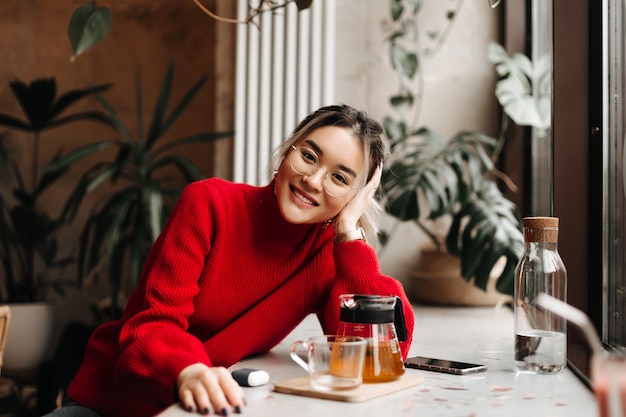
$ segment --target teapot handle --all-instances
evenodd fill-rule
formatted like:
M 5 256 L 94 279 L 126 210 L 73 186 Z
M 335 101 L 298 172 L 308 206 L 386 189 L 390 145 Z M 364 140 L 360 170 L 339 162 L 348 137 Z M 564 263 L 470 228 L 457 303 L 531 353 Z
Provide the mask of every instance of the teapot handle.
M 408 337 L 407 332 L 404 314 L 402 301 L 400 297 L 396 296 L 396 302 L 394 308 L 394 326 L 396 330 L 397 336 L 399 341 L 406 341 Z

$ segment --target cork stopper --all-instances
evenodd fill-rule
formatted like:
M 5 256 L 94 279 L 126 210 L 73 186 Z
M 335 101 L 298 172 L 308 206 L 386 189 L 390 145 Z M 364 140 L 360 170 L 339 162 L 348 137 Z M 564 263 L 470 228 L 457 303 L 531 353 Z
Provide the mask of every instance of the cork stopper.
M 524 237 L 526 242 L 536 242 L 557 243 L 558 239 L 559 222 L 559 218 L 555 217 L 523 217 Z

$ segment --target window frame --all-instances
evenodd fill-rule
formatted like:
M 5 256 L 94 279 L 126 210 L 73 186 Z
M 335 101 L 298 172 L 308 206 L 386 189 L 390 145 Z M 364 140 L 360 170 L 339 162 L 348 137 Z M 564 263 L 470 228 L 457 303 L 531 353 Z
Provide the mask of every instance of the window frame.
M 553 86 L 552 210 L 550 214 L 560 218 L 559 251 L 568 272 L 568 302 L 588 314 L 600 335 L 603 321 L 603 277 L 602 180 L 603 89 L 602 50 L 602 2 L 590 0 L 552 0 Z M 531 135 L 529 129 L 515 128 L 510 132 L 503 160 L 505 171 L 518 178 L 519 193 L 510 197 L 520 206 L 523 216 L 547 214 L 533 212 L 532 196 Z M 532 49 L 531 0 L 523 2 L 505 2 L 503 41 L 508 51 L 529 53 Z M 570 368 L 589 385 L 589 348 L 580 330 L 570 325 L 568 329 L 568 355 Z

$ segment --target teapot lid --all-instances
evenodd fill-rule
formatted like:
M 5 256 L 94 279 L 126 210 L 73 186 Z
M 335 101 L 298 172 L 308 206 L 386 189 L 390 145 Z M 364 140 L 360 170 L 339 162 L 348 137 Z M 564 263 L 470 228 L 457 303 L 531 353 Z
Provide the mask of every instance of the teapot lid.
M 394 323 L 400 341 L 407 340 L 407 335 L 404 318 L 404 314 L 401 299 L 396 296 L 367 295 L 359 294 L 344 294 L 339 297 L 341 301 L 340 317 L 340 321 L 350 323 L 371 324 Z
M 396 296 L 388 296 L 365 294 L 344 294 L 339 296 L 342 309 L 345 308 L 352 310 L 366 310 L 370 311 L 393 310 L 396 302 Z

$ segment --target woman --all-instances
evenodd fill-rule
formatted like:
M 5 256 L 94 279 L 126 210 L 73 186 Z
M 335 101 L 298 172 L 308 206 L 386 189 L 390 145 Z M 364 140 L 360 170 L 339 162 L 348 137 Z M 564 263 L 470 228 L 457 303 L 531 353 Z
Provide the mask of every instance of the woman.
M 349 106 L 330 106 L 322 108 L 305 118 L 275 155 L 273 179 L 267 186 L 259 187 L 213 179 L 192 183 L 184 191 L 146 262 L 139 285 L 132 295 L 121 319 L 101 325 L 90 338 L 80 369 L 68 389 L 66 405 L 52 414 L 56 416 L 152 416 L 177 401 L 189 412 L 225 414 L 241 411 L 245 403 L 242 391 L 225 368 L 250 355 L 268 351 L 283 339 L 311 312 L 317 313 L 325 333 L 335 334 L 339 323 L 339 295 L 346 293 L 393 294 L 401 296 L 409 339 L 400 345 L 404 359 L 409 351 L 414 320 L 411 307 L 400 283 L 381 274 L 375 252 L 364 240 L 364 230 L 375 233 L 371 212 L 375 209 L 374 194 L 379 183 L 385 152 L 381 125 Z

